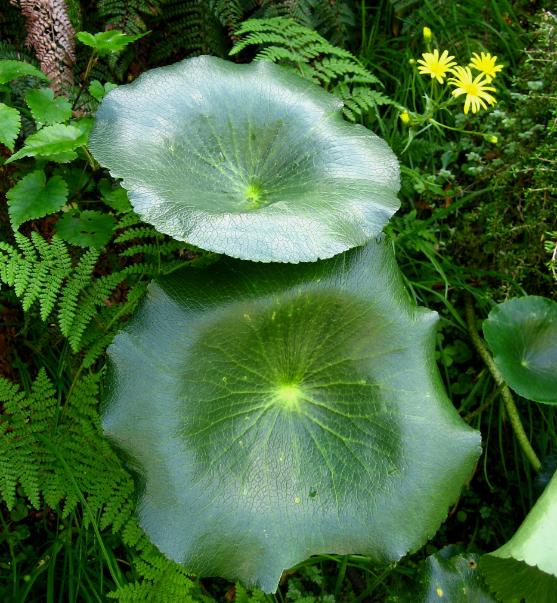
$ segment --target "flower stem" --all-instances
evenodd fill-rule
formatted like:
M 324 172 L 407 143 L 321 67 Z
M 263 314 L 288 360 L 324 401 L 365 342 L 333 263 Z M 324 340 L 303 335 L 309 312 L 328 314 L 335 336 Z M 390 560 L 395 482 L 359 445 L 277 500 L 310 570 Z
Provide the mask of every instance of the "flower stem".
M 511 392 L 509 388 L 505 383 L 503 378 L 485 344 L 478 332 L 475 323 L 476 319 L 471 295 L 466 297 L 466 320 L 470 336 L 474 345 L 479 353 L 500 389 L 501 395 L 514 432 L 519 444 L 535 471 L 541 470 L 541 463 L 529 441 L 523 426 Z
M 446 129 L 457 132 L 466 134 L 470 134 L 484 137 L 484 134 L 480 132 L 468 130 L 463 129 L 449 126 L 441 123 L 430 117 L 428 120 L 429 121 L 433 124 Z

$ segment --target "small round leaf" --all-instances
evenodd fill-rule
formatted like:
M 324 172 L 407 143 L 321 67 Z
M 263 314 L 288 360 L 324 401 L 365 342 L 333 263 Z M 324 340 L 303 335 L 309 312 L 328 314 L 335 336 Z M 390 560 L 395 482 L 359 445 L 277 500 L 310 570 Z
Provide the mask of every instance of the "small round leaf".
M 496 365 L 508 385 L 520 395 L 530 400 L 551 404 L 557 404 L 557 303 L 549 299 L 537 296 L 528 296 L 521 298 L 513 299 L 498 305 L 493 308 L 483 326 L 484 335 L 493 354 Z
M 434 361 L 436 313 L 415 307 L 405 290 L 390 246 L 375 240 L 362 247 L 320 263 L 295 265 L 247 263 L 224 258 L 202 270 L 189 269 L 164 277 L 151 286 L 142 308 L 109 348 L 108 399 L 103 418 L 104 432 L 133 459 L 145 485 L 139 507 L 140 523 L 152 540 L 165 554 L 199 575 L 219 575 L 274 591 L 283 570 L 317 553 L 365 553 L 379 563 L 392 561 L 421 546 L 436 531 L 479 457 L 479 434 L 463 423 L 445 395 Z
M 89 144 L 94 157 L 116 177 L 122 179 L 135 211 L 161 232 L 207 250 L 255 261 L 301 262 L 327 258 L 363 243 L 379 233 L 398 207 L 399 171 L 397 160 L 386 143 L 362 126 L 346 123 L 341 116 L 342 103 L 324 90 L 280 67 L 264 61 L 242 66 L 205 55 L 146 72 L 131 84 L 117 88 L 106 95 L 99 110 Z

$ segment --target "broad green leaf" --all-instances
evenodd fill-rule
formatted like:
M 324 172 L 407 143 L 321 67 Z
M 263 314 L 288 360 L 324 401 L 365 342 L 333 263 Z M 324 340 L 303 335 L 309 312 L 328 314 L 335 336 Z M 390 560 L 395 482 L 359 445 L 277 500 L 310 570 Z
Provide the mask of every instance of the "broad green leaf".
M 68 242 L 79 246 L 99 249 L 105 246 L 111 238 L 114 227 L 116 223 L 114 218 L 108 214 L 97 211 L 86 210 L 81 212 L 77 211 L 68 212 L 56 223 L 56 232 L 62 239 Z
M 554 603 L 557 599 L 557 475 L 556 473 L 532 509 L 511 540 L 495 551 L 481 558 L 480 567 L 490 588 L 506 603 L 518 603 L 524 600 L 527 603 Z
M 41 170 L 36 170 L 26 175 L 11 189 L 6 194 L 10 219 L 14 230 L 28 220 L 40 218 L 60 210 L 66 202 L 68 194 L 68 188 L 66 182 L 59 176 L 53 176 L 47 180 L 45 173 Z
M 15 142 L 20 130 L 21 124 L 21 117 L 18 110 L 3 103 L 0 103 L 0 143 L 5 145 L 10 151 L 13 151 Z
M 25 96 L 26 102 L 30 109 L 34 119 L 38 125 L 49 125 L 66 121 L 71 118 L 72 112 L 71 105 L 64 97 L 54 97 L 53 89 L 47 88 L 29 90 Z
M 11 81 L 22 77 L 31 76 L 44 80 L 48 80 L 47 76 L 37 68 L 30 64 L 21 61 L 13 60 L 0 60 L 0 84 L 4 84 Z
M 362 126 L 346 123 L 341 117 L 341 102 L 329 93 L 274 64 L 263 61 L 241 66 L 207 55 L 149 71 L 132 83 L 111 91 L 102 102 L 90 140 L 90 149 L 99 163 L 108 168 L 114 177 L 122 178 L 134 210 L 159 231 L 202 248 L 244 259 L 260 261 L 300 262 L 327 258 L 363 243 L 377 235 L 398 207 L 399 170 L 396 158 L 385 142 Z
M 56 125 L 47 126 L 28 137 L 25 141 L 24 147 L 10 157 L 6 162 L 7 163 L 26 157 L 33 157 L 37 156 L 46 157 L 52 160 L 61 160 L 64 162 L 72 159 L 76 157 L 75 149 L 86 144 L 87 140 L 87 134 L 85 130 L 77 125 L 73 125 L 55 124 Z
M 149 32 L 135 35 L 131 35 L 125 34 L 118 30 L 115 29 L 107 31 L 101 32 L 94 34 L 87 32 L 78 32 L 76 38 L 82 43 L 94 49 L 99 56 L 103 56 L 120 52 L 129 44 L 145 36 Z
M 493 308 L 483 326 L 484 336 L 494 356 L 494 360 L 506 383 L 519 394 L 528 399 L 550 404 L 557 404 L 557 302 L 538 296 L 527 296 L 522 298 L 513 299 L 498 305 Z
M 449 545 L 437 553 L 428 557 L 425 561 L 421 563 L 416 575 L 411 583 L 400 589 L 398 594 L 389 598 L 387 603 L 431 603 L 435 602 L 460 603 L 496 603 L 495 599 L 489 594 L 479 571 L 479 555 L 470 553 L 458 553 L 455 546 Z
M 465 425 L 446 397 L 434 360 L 436 313 L 415 306 L 405 290 L 390 245 L 375 241 L 325 262 L 293 265 L 253 263 L 224 258 L 202 270 L 186 269 L 153 283 L 141 311 L 116 338 L 109 350 L 111 362 L 107 404 L 103 419 L 105 433 L 140 466 L 145 485 L 138 511 L 141 524 L 154 543 L 166 554 L 196 574 L 238 579 L 267 591 L 275 591 L 282 571 L 316 553 L 364 553 L 380 564 L 392 561 L 421 546 L 438 528 L 472 470 L 480 452 L 480 434 Z

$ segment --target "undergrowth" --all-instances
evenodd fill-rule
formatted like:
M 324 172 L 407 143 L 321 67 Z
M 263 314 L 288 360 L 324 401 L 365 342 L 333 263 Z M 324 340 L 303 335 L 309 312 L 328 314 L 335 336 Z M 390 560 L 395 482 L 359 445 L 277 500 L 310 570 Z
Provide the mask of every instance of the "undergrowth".
M 101 171 L 81 149 L 64 165 L 40 158 L 0 166 L 0 184 L 4 193 L 39 165 L 49 177 L 65 177 L 69 188 L 64 210 L 30 220 L 13 234 L 7 210 L 0 210 L 0 368 L 9 378 L 0 378 L 0 414 L 1 572 L 0 599 L 7 602 L 40 601 L 274 601 L 322 602 L 384 601 L 414 574 L 417 562 L 446 544 L 458 542 L 473 550 L 492 550 L 508 540 L 538 494 L 535 478 L 513 437 L 495 385 L 474 354 L 464 319 L 464 295 L 473 295 L 479 316 L 484 317 L 493 303 L 521 293 L 555 296 L 557 232 L 555 201 L 557 25 L 550 11 L 531 12 L 545 3 L 480 1 L 461 3 L 384 0 L 377 3 L 300 1 L 296 2 L 237 0 L 99 0 L 89 3 L 69 2 L 72 21 L 90 32 L 118 28 L 129 34 L 152 32 L 116 56 L 98 59 L 91 73 L 96 80 L 122 83 L 151 66 L 202 53 L 278 62 L 343 99 L 346 119 L 367 125 L 386 139 L 400 156 L 403 172 L 402 211 L 389 228 L 408 288 L 419 303 L 437 310 L 442 318 L 436 355 L 450 398 L 463 418 L 484 434 L 484 454 L 472 480 L 445 525 L 427 547 L 395 567 L 375 567 L 366 556 L 317 556 L 286 573 L 277 595 L 269 596 L 218 580 L 197 580 L 160 554 L 139 529 L 133 511 L 139 484 L 99 432 L 105 348 L 141 301 L 150 278 L 188 264 L 211 261 L 211 257 L 156 232 L 132 213 L 117 185 L 108 187 Z M 430 129 L 409 143 L 409 130 L 399 119 L 402 109 L 423 110 L 428 87 L 409 63 L 423 52 L 422 26 L 431 26 L 438 44 L 463 53 L 488 49 L 504 61 L 506 90 L 489 117 L 456 117 L 456 124 L 470 130 L 489 129 L 500 141 L 494 146 L 480 137 Z M 521 406 L 533 445 L 549 464 L 557 446 L 557 417 L 551 407 Z M 56 225 L 66 211 L 94 211 L 111 217 L 110 226 L 89 234 L 106 237 L 100 245 L 60 236 Z M 36 60 L 25 46 L 25 24 L 10 4 L 0 17 L 0 58 Z M 90 57 L 89 48 L 79 47 L 76 68 L 76 88 L 67 93 L 73 103 L 82 89 L 69 124 L 95 110 L 98 102 L 82 78 Z M 25 92 L 36 84 L 25 78 L 11 89 L 8 100 L 21 109 L 23 138 L 39 129 L 24 102 Z M 0 147 L 4 160 L 11 154 L 7 147 Z

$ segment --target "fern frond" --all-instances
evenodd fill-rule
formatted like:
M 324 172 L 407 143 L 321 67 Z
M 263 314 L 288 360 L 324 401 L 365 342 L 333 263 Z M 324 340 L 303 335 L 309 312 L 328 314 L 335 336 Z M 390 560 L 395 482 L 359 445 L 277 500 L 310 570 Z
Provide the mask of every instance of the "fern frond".
M 229 54 L 236 55 L 250 47 L 257 46 L 256 60 L 268 60 L 285 66 L 304 78 L 318 83 L 344 101 L 344 116 L 351 121 L 355 121 L 381 104 L 392 104 L 391 99 L 370 87 L 381 85 L 380 80 L 368 70 L 347 50 L 335 46 L 315 31 L 304 26 L 289 18 L 276 17 L 267 19 L 251 19 L 246 21 L 237 29 L 236 34 L 239 39 Z
M 21 299 L 24 311 L 28 311 L 37 300 L 39 304 L 41 318 L 45 321 L 52 312 L 63 283 L 72 270 L 72 262 L 66 246 L 62 240 L 55 235 L 50 244 L 37 233 L 33 232 L 30 239 L 18 233 L 14 233 L 19 250 L 5 243 L 0 244 L 0 280 L 9 285 L 14 286 L 16 295 Z
M 145 16 L 153 16 L 160 12 L 160 7 L 164 0 L 97 0 L 97 9 L 103 23 L 108 24 L 128 34 L 133 35 L 145 32 L 147 28 L 145 21 Z
M 135 228 L 130 227 L 120 234 L 114 239 L 114 243 L 120 244 L 138 239 L 151 238 L 163 239 L 165 236 L 158 232 L 152 226 L 139 226 Z M 118 228 L 126 228 L 126 222 L 122 221 L 118 226 Z M 132 222 L 131 226 L 135 226 L 135 222 Z
M 90 287 L 85 289 L 80 297 L 79 312 L 74 314 L 68 334 L 69 343 L 73 350 L 77 352 L 81 347 L 81 340 L 84 330 L 95 315 L 98 307 L 104 305 L 106 301 L 119 284 L 123 282 L 127 275 L 125 271 L 120 271 L 95 279 Z
M 225 56 L 227 48 L 227 39 L 223 28 L 208 5 L 207 0 L 163 0 L 163 10 L 153 40 L 153 47 L 152 60 L 157 64 L 166 61 L 204 54 L 211 54 L 217 56 Z
M 133 564 L 134 569 L 141 578 L 140 582 L 131 583 L 107 595 L 112 599 L 116 599 L 123 603 L 135 603 L 143 601 L 156 602 L 179 601 L 183 603 L 209 603 L 215 599 L 203 596 L 198 585 L 190 578 L 183 567 L 165 557 L 151 544 L 143 536 L 141 544 L 145 547 Z
M 85 498 L 92 516 L 100 515 L 102 528 L 112 525 L 114 530 L 119 529 L 130 519 L 133 511 L 133 481 L 106 440 L 101 434 L 98 414 L 99 374 L 91 374 L 76 382 L 61 407 L 55 390 L 45 372 L 41 369 L 29 393 L 25 394 L 5 379 L 0 379 L 0 400 L 4 407 L 0 422 L 0 493 L 9 508 L 13 508 L 18 483 L 35 508 L 39 508 L 41 496 L 49 507 L 55 508 L 63 501 L 62 516 L 67 516 L 79 505 L 81 493 Z M 85 526 L 91 521 L 91 515 L 84 514 Z M 70 480 L 65 465 L 71 468 L 72 475 Z M 75 488 L 74 479 L 80 491 Z
M 73 273 L 66 283 L 66 286 L 60 298 L 59 307 L 58 318 L 60 329 L 64 336 L 68 337 L 76 314 L 77 304 L 80 293 L 91 283 L 93 276 L 93 271 L 99 256 L 99 251 L 92 249 L 85 252 L 74 269 Z
M 132 289 L 143 281 L 174 270 L 185 263 L 180 257 L 183 251 L 190 249 L 186 244 L 173 240 L 145 225 L 138 225 L 138 219 L 127 218 L 118 225 L 130 224 L 130 228 L 122 231 L 115 241 L 123 245 L 130 244 L 119 254 L 123 257 L 142 256 L 139 261 L 117 271 L 99 277 L 94 274 L 100 254 L 98 250 L 86 250 L 76 262 L 72 258 L 65 243 L 55 235 L 50 243 L 34 231 L 30 238 L 15 232 L 16 247 L 0 241 L 0 281 L 14 288 L 16 296 L 20 299 L 24 310 L 28 311 L 38 301 L 41 319 L 45 321 L 57 308 L 58 324 L 62 333 L 68 340 L 73 352 L 79 352 L 83 347 L 83 339 L 88 329 L 95 336 L 87 335 L 86 340 L 94 348 L 87 352 L 86 367 L 102 353 L 102 343 L 108 344 L 118 327 L 117 318 L 129 315 L 140 299 L 132 296 L 129 301 L 113 302 L 110 299 L 118 288 L 127 280 Z M 136 291 L 145 291 L 141 285 Z
M 50 458 L 45 452 L 36 437 L 38 433 L 47 432 L 56 413 L 57 405 L 54 389 L 47 377 L 45 371 L 41 369 L 28 397 L 20 391 L 18 387 L 0 377 L 0 401 L 4 408 L 0 425 L 0 493 L 10 510 L 14 507 L 16 495 L 16 488 L 20 483 L 24 493 L 37 510 L 40 506 L 42 464 Z

